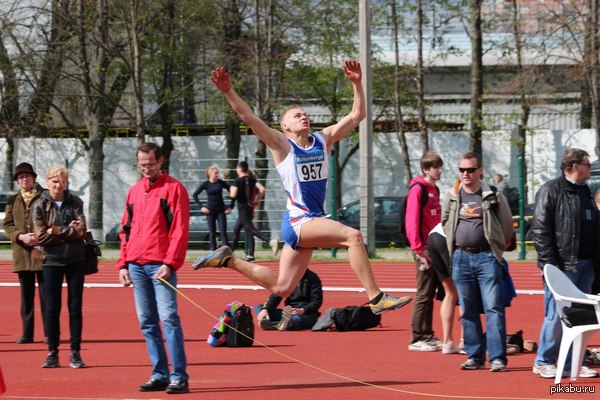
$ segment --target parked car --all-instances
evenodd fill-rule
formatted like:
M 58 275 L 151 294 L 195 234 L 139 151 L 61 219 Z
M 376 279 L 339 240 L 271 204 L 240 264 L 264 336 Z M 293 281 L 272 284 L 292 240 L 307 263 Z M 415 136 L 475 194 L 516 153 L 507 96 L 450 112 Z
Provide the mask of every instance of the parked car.
M 531 230 L 531 226 L 533 218 L 533 213 L 535 205 L 536 204 L 532 203 L 525 206 L 524 211 L 524 217 L 525 237 L 525 241 L 529 242 L 532 241 Z M 513 225 L 517 236 L 517 240 L 519 240 L 520 230 L 520 218 L 517 212 L 517 215 L 513 215 Z
M 396 247 L 402 247 L 406 245 L 406 240 L 400 232 L 399 227 L 399 210 L 405 197 L 391 196 L 374 197 L 374 215 L 375 237 L 376 247 L 387 247 L 393 244 Z M 360 201 L 354 201 L 337 210 L 334 218 L 343 224 L 360 230 Z
M 0 193 L 0 242 L 10 242 L 10 238 L 7 235 L 5 231 L 3 226 L 5 215 L 5 211 L 8 199 L 14 194 L 12 193 Z
M 593 196 L 596 192 L 596 191 L 600 190 L 600 161 L 596 161 L 591 163 L 591 177 L 588 181 L 587 183 L 590 188 L 592 194 Z
M 189 247 L 196 248 L 208 248 L 209 238 L 209 233 L 208 224 L 206 220 L 206 216 L 202 214 L 192 206 L 192 212 L 190 217 L 189 234 Z M 105 236 L 105 244 L 111 246 L 119 246 L 119 240 L 118 233 L 120 228 L 120 224 L 115 224 L 108 232 Z M 227 224 L 229 241 L 231 241 L 233 235 L 232 231 L 238 216 L 237 209 L 234 208 L 231 214 L 227 214 Z M 239 244 L 244 245 L 246 238 L 244 230 L 243 229 L 240 235 Z M 220 234 L 217 225 L 217 242 L 220 243 Z

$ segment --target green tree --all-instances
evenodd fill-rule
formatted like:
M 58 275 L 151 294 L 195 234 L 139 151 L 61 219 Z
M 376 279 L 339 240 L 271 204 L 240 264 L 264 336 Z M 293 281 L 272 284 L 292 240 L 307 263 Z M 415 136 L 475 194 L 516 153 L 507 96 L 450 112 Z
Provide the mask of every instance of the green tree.
M 255 97 L 255 111 L 266 123 L 275 124 L 274 115 L 274 108 L 278 100 L 277 94 L 281 85 L 281 74 L 277 73 L 283 70 L 290 54 L 288 45 L 285 41 L 285 34 L 279 21 L 286 20 L 281 11 L 277 9 L 275 0 L 260 1 L 254 0 L 254 53 L 255 71 L 254 75 Z M 258 180 L 267 188 L 268 165 L 267 148 L 264 142 L 258 140 L 255 152 L 255 170 Z M 268 216 L 264 209 L 264 203 L 260 202 L 258 209 L 258 229 L 267 229 L 268 221 Z
M 76 0 L 74 14 L 74 27 L 76 39 L 73 50 L 75 57 L 72 67 L 74 72 L 70 77 L 78 84 L 83 122 L 89 134 L 88 140 L 81 140 L 88 155 L 89 181 L 89 199 L 88 226 L 96 237 L 101 237 L 102 229 L 103 185 L 104 157 L 103 144 L 108 135 L 112 120 L 124 92 L 130 80 L 130 72 L 119 56 L 119 50 L 127 44 L 122 41 L 122 31 L 117 28 L 118 22 L 111 11 L 108 0 L 98 0 L 95 4 L 82 0 Z M 75 128 L 74 123 L 69 123 L 70 127 Z
M 204 79 L 213 63 L 208 55 L 210 48 L 205 44 L 215 37 L 215 31 L 211 22 L 216 19 L 217 9 L 212 1 L 168 0 L 153 8 L 154 2 L 148 7 L 152 11 L 147 18 L 148 23 L 142 43 L 146 55 L 144 72 L 148 87 L 144 92 L 148 104 L 153 106 L 144 119 L 153 121 L 152 127 L 157 126 L 158 134 L 162 139 L 162 148 L 165 158 L 164 169 L 169 171 L 171 154 L 174 149 L 172 134 L 175 125 L 194 125 L 198 123 L 196 104 L 207 104 L 203 95 L 207 93 Z
M 600 20 L 597 0 L 586 1 L 550 2 L 539 5 L 539 12 L 535 27 L 544 36 L 542 45 L 548 59 L 552 58 L 552 63 L 573 66 L 569 68 L 564 68 L 559 77 L 553 77 L 556 82 L 560 78 L 564 79 L 564 87 L 570 85 L 579 86 L 581 103 L 581 122 L 583 128 L 593 128 L 596 132 L 595 153 L 600 158 L 600 77 L 600 42 L 599 36 L 600 30 Z
M 394 108 L 394 118 L 397 135 L 403 156 L 404 166 L 406 174 L 406 180 L 407 188 L 412 178 L 409 150 L 404 127 L 403 105 L 404 103 L 401 93 L 401 85 L 403 78 L 401 72 L 399 42 L 399 27 L 400 23 L 396 4 L 396 0 L 391 0 L 391 7 L 392 38 L 394 49 Z
M 15 139 L 47 132 L 50 109 L 55 107 L 55 90 L 58 84 L 66 50 L 66 44 L 73 35 L 68 17 L 71 4 L 70 0 L 53 0 L 38 7 L 21 6 L 20 2 L 6 3 L 2 6 L 5 11 L 0 18 L 0 131 L 7 141 L 6 153 L 7 161 L 4 167 L 6 177 L 11 177 L 14 170 L 14 161 Z M 24 26 L 28 26 L 28 31 L 20 28 Z
M 471 87 L 470 100 L 470 150 L 482 154 L 483 109 L 483 37 L 481 8 L 482 4 L 482 0 L 469 0 L 469 6 L 470 24 L 469 35 L 471 42 L 471 78 L 470 83 Z
M 330 123 L 335 123 L 343 115 L 350 105 L 350 88 L 340 69 L 344 59 L 357 58 L 358 8 L 355 3 L 341 0 L 326 0 L 316 3 L 299 0 L 295 0 L 290 2 L 293 9 L 288 9 L 290 14 L 300 15 L 304 17 L 293 21 L 298 25 L 289 30 L 290 42 L 294 44 L 294 52 L 289 63 L 290 68 L 285 78 L 284 90 L 294 94 L 296 98 L 313 98 L 316 105 L 328 108 L 330 115 Z M 343 168 L 347 163 L 340 158 L 340 146 L 345 145 L 338 142 L 333 147 L 332 154 L 336 178 L 333 185 L 336 209 L 341 206 L 341 187 Z M 344 141 L 351 146 L 347 154 L 346 159 L 356 151 L 357 142 Z

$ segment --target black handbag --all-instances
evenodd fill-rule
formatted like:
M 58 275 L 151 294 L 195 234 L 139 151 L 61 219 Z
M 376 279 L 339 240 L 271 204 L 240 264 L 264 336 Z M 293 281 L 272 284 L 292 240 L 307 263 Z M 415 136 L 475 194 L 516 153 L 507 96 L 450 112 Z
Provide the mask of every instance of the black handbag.
M 99 271 L 98 266 L 98 258 L 102 255 L 100 247 L 102 243 L 101 241 L 93 239 L 92 232 L 88 231 L 86 234 L 85 249 L 85 274 L 88 275 L 94 274 Z
M 580 304 L 576 303 L 569 307 L 563 307 L 564 316 L 563 321 L 568 327 L 583 325 L 598 324 L 594 306 L 587 304 Z
M 509 345 L 510 346 L 515 346 L 516 348 L 516 352 L 523 352 L 524 350 L 524 345 L 523 332 L 524 331 L 520 330 L 512 334 L 506 334 L 506 339 L 507 349 Z

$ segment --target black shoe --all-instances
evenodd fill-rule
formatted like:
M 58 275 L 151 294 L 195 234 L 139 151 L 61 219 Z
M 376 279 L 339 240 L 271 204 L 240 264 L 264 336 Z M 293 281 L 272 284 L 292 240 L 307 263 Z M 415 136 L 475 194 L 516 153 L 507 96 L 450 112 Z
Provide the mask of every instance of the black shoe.
M 16 343 L 19 344 L 27 344 L 32 343 L 34 342 L 33 338 L 23 337 L 21 337 L 17 339 Z
M 188 381 L 182 380 L 171 381 L 166 390 L 166 393 L 173 394 L 178 394 L 189 393 L 189 390 Z
M 260 319 L 259 326 L 264 330 L 277 330 L 277 326 L 278 322 L 274 322 L 269 319 L 264 318 L 266 319 Z
M 50 352 L 42 365 L 42 368 L 56 368 L 60 367 L 58 356 L 58 352 Z
M 139 390 L 139 391 L 143 392 L 152 391 L 162 391 L 166 390 L 169 385 L 169 381 L 163 381 L 156 379 L 151 379 L 151 380 L 144 384 L 140 385 Z
M 71 352 L 70 361 L 70 367 L 75 369 L 80 368 L 84 368 L 86 365 L 82 359 L 79 352 Z

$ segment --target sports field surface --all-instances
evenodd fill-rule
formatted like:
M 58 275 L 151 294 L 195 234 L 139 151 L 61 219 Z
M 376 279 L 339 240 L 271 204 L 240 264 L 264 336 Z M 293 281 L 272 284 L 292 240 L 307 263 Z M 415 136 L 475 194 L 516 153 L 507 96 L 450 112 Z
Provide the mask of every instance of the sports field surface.
M 382 315 L 382 327 L 360 332 L 288 332 L 256 330 L 254 346 L 247 348 L 212 348 L 206 342 L 206 338 L 226 304 L 235 300 L 251 305 L 262 303 L 269 294 L 265 291 L 231 270 L 208 270 L 192 271 L 190 261 L 179 272 L 179 305 L 186 341 L 191 393 L 183 395 L 169 395 L 163 392 L 139 393 L 138 386 L 150 378 L 150 367 L 144 341 L 139 331 L 133 303 L 133 289 L 119 286 L 113 263 L 102 262 L 99 274 L 86 277 L 82 356 L 88 367 L 77 370 L 68 367 L 68 316 L 64 290 L 61 328 L 63 333 L 60 356 L 61 368 L 44 370 L 40 367 L 47 353 L 38 312 L 35 343 L 20 345 L 14 343 L 20 334 L 19 291 L 16 274 L 11 273 L 10 261 L 0 261 L 0 365 L 8 391 L 1 397 L 8 399 L 107 399 L 164 399 L 176 396 L 183 399 L 261 399 L 270 400 L 323 399 L 336 400 L 365 399 L 599 399 L 600 378 L 564 380 L 559 388 L 551 380 L 543 379 L 530 372 L 535 354 L 527 352 L 509 356 L 508 372 L 492 373 L 487 369 L 461 372 L 459 365 L 466 359 L 465 355 L 443 355 L 439 352 L 427 353 L 409 352 L 411 305 Z M 537 340 L 543 316 L 541 271 L 531 262 L 510 262 L 510 269 L 519 294 L 507 312 L 507 329 L 509 333 L 523 329 L 525 339 Z M 367 300 L 348 262 L 312 262 L 311 268 L 321 277 L 325 291 L 323 309 L 361 304 Z M 379 286 L 395 295 L 414 295 L 415 287 L 414 263 L 386 261 L 372 263 Z M 437 301 L 433 320 L 436 333 L 441 336 Z M 591 347 L 600 347 L 600 334 L 592 339 Z M 455 338 L 461 338 L 458 321 L 455 325 Z M 265 264 L 277 269 L 277 263 L 270 261 Z

